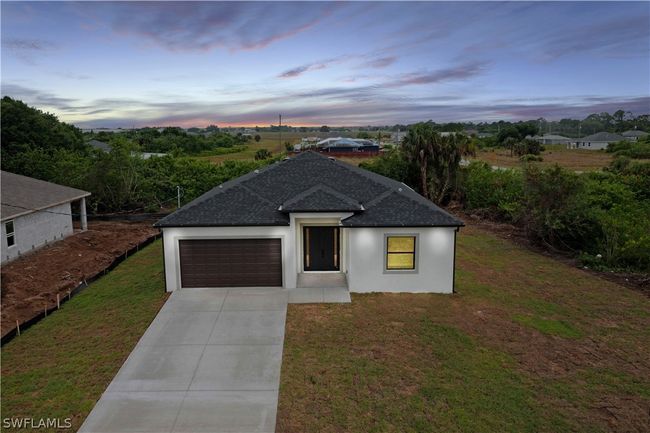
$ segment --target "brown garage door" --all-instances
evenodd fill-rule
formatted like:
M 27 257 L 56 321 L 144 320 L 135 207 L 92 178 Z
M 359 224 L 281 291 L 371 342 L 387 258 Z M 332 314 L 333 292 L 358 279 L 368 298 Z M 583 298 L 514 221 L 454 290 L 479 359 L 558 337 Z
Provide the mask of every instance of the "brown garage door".
M 179 240 L 181 279 L 181 287 L 237 287 L 282 286 L 282 268 L 281 245 L 280 239 L 204 239 L 200 240 Z

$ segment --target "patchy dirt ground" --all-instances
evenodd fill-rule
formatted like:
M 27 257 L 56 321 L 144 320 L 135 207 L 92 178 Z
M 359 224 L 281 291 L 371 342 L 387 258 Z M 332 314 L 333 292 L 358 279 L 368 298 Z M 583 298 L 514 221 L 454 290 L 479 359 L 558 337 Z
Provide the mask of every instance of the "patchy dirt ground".
M 610 163 L 612 159 L 612 155 L 601 151 L 597 151 L 581 149 L 566 149 L 561 146 L 546 146 L 548 149 L 542 152 L 543 162 L 536 163 L 545 166 L 550 166 L 556 164 L 568 169 L 578 171 L 592 171 L 601 170 Z M 494 149 L 480 150 L 474 159 L 481 160 L 486 162 L 491 165 L 501 167 L 521 167 L 521 162 L 517 156 L 511 156 L 508 149 Z
M 111 264 L 114 259 L 159 231 L 152 227 L 152 222 L 90 222 L 88 231 L 78 232 L 71 236 L 2 266 L 1 273 L 1 329 L 3 336 L 16 327 L 16 319 L 20 323 L 30 319 L 48 307 L 56 306 L 56 295 L 64 296 L 82 281 L 98 274 Z

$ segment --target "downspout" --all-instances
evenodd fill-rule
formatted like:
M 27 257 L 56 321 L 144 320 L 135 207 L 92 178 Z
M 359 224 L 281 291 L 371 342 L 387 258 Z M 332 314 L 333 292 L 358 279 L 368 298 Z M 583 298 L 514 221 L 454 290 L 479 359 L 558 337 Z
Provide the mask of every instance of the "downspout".
M 167 292 L 167 278 L 166 265 L 165 248 L 164 233 L 164 229 L 160 229 L 162 244 L 162 250 L 163 266 L 163 270 L 164 288 L 166 294 Z
M 456 293 L 455 286 L 455 280 L 456 260 L 456 242 L 457 234 L 459 231 L 460 227 L 456 227 L 455 231 L 454 232 L 454 241 L 453 262 L 453 266 L 452 287 L 452 294 Z

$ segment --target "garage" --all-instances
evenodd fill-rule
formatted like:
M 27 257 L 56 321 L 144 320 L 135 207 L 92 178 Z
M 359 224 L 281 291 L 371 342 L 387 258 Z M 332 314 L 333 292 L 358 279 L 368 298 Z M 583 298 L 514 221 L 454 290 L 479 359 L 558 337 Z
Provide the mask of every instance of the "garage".
M 191 240 L 179 240 L 179 248 L 181 280 L 181 287 L 189 288 L 204 287 L 257 287 L 282 286 L 282 256 L 280 239 L 193 239 Z

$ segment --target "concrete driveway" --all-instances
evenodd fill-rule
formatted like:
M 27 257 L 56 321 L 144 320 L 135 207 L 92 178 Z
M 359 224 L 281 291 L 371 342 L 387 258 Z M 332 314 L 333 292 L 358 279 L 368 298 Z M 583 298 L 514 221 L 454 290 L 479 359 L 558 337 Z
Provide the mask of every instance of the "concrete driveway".
M 174 292 L 139 342 L 81 427 L 80 432 L 156 432 L 216 433 L 221 432 L 273 432 L 275 427 L 288 292 L 286 290 L 271 288 L 267 289 L 185 289 Z

